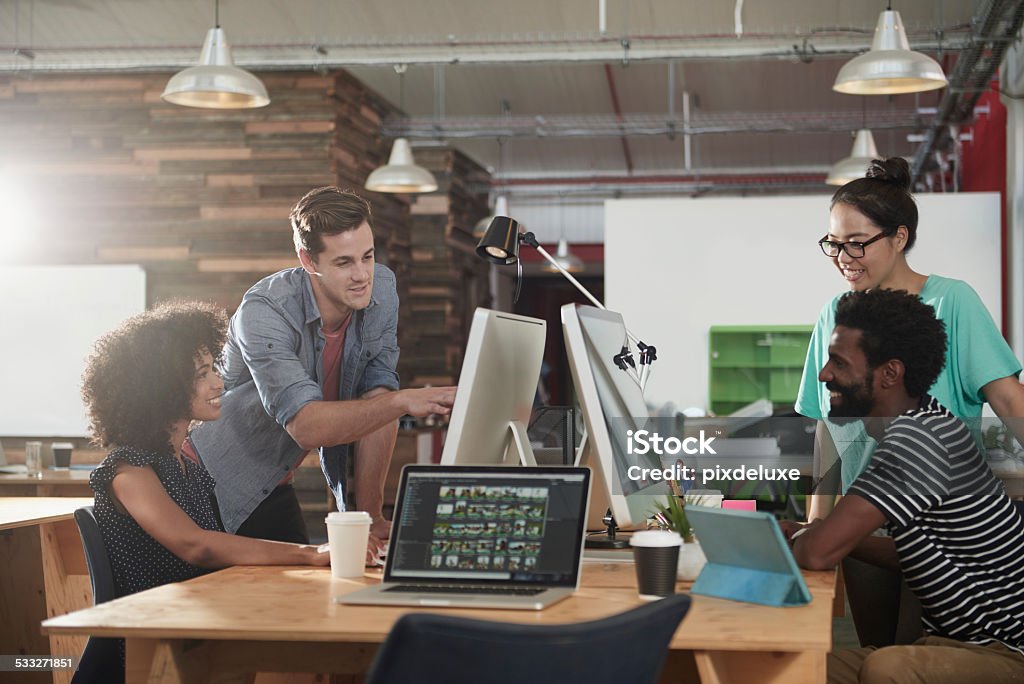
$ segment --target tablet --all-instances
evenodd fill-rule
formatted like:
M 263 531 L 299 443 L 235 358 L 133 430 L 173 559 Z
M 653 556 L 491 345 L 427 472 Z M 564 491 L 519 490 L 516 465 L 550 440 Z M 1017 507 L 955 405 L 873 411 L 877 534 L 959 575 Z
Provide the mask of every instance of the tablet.
M 691 506 L 686 508 L 687 518 L 697 536 L 708 561 L 694 585 L 691 593 L 775 606 L 802 605 L 811 602 L 811 595 L 776 519 L 770 513 L 708 508 Z

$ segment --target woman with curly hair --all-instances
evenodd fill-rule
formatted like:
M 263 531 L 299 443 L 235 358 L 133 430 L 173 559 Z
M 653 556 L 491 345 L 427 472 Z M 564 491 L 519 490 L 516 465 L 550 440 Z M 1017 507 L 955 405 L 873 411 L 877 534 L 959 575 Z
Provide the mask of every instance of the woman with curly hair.
M 213 364 L 226 339 L 226 317 L 211 305 L 195 302 L 165 304 L 131 318 L 97 341 L 84 373 L 82 392 L 95 442 L 111 451 L 89 479 L 95 494 L 95 512 L 110 558 L 118 597 L 159 585 L 191 578 L 213 569 L 236 564 L 330 564 L 326 547 L 290 544 L 239 537 L 223 532 L 214 497 L 214 482 L 202 464 L 182 457 L 179 450 L 192 420 L 217 420 L 224 385 Z
M 224 313 L 211 305 L 198 302 L 167 303 L 131 318 L 96 342 L 83 376 L 82 393 L 95 443 L 111 451 L 89 478 L 95 496 L 94 513 L 101 530 L 114 577 L 116 596 L 123 596 L 163 584 L 190 579 L 211 570 L 232 565 L 329 565 L 328 547 L 284 543 L 234 536 L 223 531 L 214 494 L 214 481 L 200 462 L 187 459 L 179 453 L 191 422 L 218 419 L 223 383 L 215 368 L 215 357 L 224 346 L 227 322 Z M 124 676 L 123 639 L 88 648 L 75 681 L 122 681 Z

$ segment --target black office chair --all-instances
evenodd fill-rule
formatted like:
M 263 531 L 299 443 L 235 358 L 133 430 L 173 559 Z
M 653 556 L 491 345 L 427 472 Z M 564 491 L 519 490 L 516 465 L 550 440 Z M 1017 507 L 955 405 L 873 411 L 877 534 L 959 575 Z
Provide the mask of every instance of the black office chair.
M 92 505 L 75 510 L 75 518 L 82 539 L 93 592 L 94 604 L 99 604 L 115 598 L 115 588 L 114 577 L 107 552 Z M 125 677 L 124 669 L 121 659 L 121 639 L 90 637 L 72 680 L 72 684 L 88 684 L 97 683 L 123 684 Z
M 407 614 L 398 621 L 377 653 L 366 684 L 479 684 L 541 684 L 579 681 L 591 684 L 652 683 L 656 681 L 667 653 L 669 641 L 690 606 L 690 596 L 675 595 L 608 618 L 585 623 L 558 625 L 531 625 L 502 623 L 424 613 Z

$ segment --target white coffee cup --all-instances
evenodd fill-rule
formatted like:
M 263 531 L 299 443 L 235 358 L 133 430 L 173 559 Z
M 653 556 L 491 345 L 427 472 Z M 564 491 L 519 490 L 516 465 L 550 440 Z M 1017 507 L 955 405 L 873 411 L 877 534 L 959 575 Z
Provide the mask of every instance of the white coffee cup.
M 332 576 L 338 578 L 361 577 L 364 572 L 371 517 L 366 511 L 330 512 L 325 520 L 327 529 L 331 560 Z

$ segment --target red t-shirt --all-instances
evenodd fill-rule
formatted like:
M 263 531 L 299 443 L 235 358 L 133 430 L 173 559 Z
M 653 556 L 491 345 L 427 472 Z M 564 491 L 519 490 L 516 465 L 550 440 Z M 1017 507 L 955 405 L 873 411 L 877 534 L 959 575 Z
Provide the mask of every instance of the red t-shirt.
M 323 384 L 322 383 L 323 401 L 337 401 L 339 397 L 340 375 L 345 335 L 351 319 L 351 313 L 342 323 L 336 331 L 330 332 L 322 330 L 325 340 L 325 345 L 322 352 Z
M 325 345 L 322 351 L 322 366 L 323 372 L 322 395 L 324 401 L 335 401 L 339 399 L 341 369 L 345 336 L 352 317 L 350 313 L 345 319 L 337 330 L 329 332 L 325 329 L 321 329 L 325 339 Z M 293 472 L 301 463 L 305 456 L 303 452 L 293 468 L 277 486 L 281 486 L 289 483 L 293 478 Z

